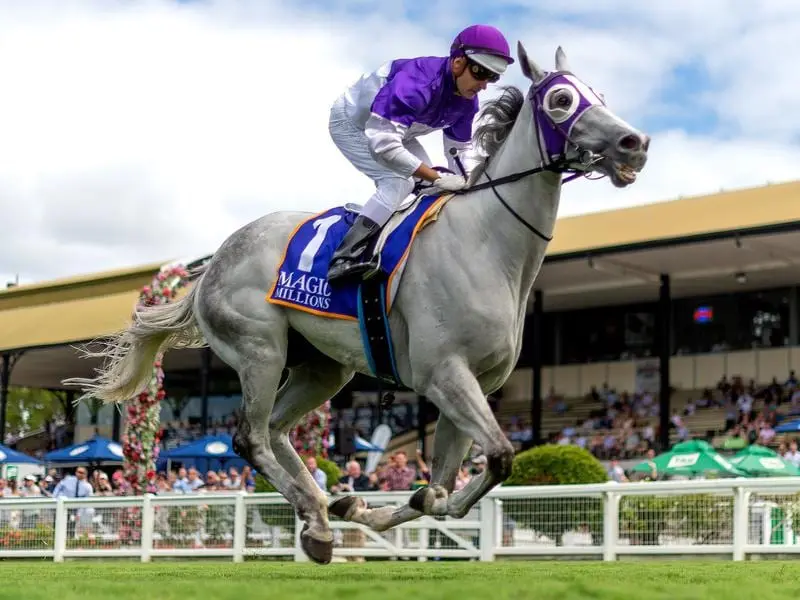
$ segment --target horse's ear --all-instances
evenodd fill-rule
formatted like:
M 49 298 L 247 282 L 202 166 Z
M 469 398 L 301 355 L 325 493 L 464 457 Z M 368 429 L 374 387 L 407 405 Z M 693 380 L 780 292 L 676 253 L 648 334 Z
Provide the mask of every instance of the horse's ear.
M 556 69 L 558 71 L 569 71 L 571 70 L 568 63 L 566 55 L 562 47 L 560 45 L 556 51 L 555 57 Z
M 542 80 L 545 76 L 545 72 L 531 59 L 529 57 L 522 43 L 518 41 L 517 47 L 518 57 L 522 70 L 523 74 L 535 84 Z

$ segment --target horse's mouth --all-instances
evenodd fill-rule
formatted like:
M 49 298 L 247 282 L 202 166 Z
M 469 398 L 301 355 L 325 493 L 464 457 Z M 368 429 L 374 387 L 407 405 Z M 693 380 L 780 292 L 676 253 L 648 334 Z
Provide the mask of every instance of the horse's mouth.
M 637 172 L 632 166 L 615 162 L 613 164 L 613 169 L 616 176 L 619 180 L 627 185 L 629 185 L 635 182 L 637 178 Z
M 597 166 L 597 170 L 607 175 L 616 187 L 626 187 L 636 182 L 639 174 L 643 169 L 646 160 L 637 157 L 632 160 L 619 161 L 609 156 L 605 156 Z

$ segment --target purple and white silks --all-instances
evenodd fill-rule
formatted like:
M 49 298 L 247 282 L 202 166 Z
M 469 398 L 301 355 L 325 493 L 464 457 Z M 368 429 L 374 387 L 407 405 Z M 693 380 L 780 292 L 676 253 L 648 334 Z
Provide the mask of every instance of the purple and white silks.
M 404 142 L 437 130 L 443 131 L 444 152 L 451 170 L 458 173 L 455 161 L 450 152 L 453 147 L 468 172 L 477 161 L 471 156 L 473 120 L 479 109 L 478 98 L 468 99 L 457 95 L 448 57 L 421 57 L 409 59 L 398 59 L 385 64 L 376 70 L 363 76 L 346 90 L 343 96 L 346 113 L 356 126 L 365 132 L 372 155 L 379 163 L 403 177 L 411 177 L 422 161 L 404 148 Z

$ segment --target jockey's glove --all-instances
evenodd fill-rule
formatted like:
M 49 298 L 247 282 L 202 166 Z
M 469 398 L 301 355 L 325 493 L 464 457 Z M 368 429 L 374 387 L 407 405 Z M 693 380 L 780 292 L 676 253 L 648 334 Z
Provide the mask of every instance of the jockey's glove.
M 444 174 L 434 181 L 432 185 L 433 188 L 443 191 L 457 191 L 466 187 L 466 180 L 463 176 L 454 174 Z

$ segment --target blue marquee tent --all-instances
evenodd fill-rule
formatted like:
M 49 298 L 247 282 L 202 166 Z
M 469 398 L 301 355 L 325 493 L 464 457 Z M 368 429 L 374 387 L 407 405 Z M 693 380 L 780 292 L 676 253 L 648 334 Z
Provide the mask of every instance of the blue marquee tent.
M 26 454 L 17 451 L 0 444 L 0 464 L 10 463 L 11 464 L 43 464 L 39 460 Z
M 62 466 L 71 465 L 98 464 L 121 464 L 123 460 L 123 449 L 121 445 L 110 439 L 99 436 L 96 436 L 89 440 L 49 452 L 44 458 L 45 462 L 58 464 Z
M 218 435 L 209 435 L 199 439 L 160 453 L 157 465 L 158 470 L 166 470 L 168 461 L 179 462 L 186 467 L 194 467 L 202 473 L 212 470 L 226 469 L 232 466 L 240 469 L 248 463 L 233 451 L 232 435 L 224 434 Z

